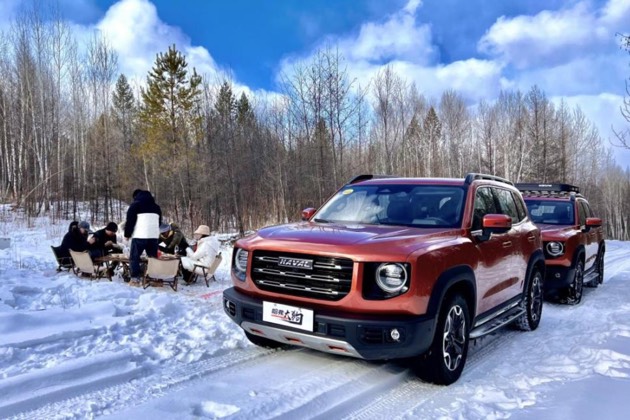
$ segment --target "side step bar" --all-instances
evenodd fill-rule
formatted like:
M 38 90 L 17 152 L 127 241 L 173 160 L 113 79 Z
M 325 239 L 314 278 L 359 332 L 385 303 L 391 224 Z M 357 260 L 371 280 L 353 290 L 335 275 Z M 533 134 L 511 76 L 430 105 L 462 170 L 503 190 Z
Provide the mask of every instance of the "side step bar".
M 598 282 L 597 277 L 598 277 L 598 273 L 597 271 L 593 269 L 594 270 L 590 270 L 584 274 L 583 283 L 586 287 L 593 286 L 597 286 Z
M 516 306 L 507 311 L 496 318 L 476 327 L 471 331 L 469 335 L 470 339 L 475 339 L 492 332 L 514 321 L 521 316 L 526 313 L 525 309 L 521 308 L 520 306 Z

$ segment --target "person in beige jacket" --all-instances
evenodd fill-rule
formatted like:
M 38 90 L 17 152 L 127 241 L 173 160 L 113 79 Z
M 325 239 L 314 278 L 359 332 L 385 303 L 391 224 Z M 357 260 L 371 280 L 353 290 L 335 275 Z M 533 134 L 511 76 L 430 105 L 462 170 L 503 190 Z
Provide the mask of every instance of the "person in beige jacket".
M 194 238 L 197 242 L 194 248 L 188 247 L 186 250 L 186 256 L 181 257 L 181 262 L 183 269 L 184 281 L 191 281 L 191 276 L 196 264 L 208 267 L 211 265 L 219 252 L 219 248 L 220 244 L 216 235 L 211 235 L 210 228 L 206 225 L 200 225 L 194 233 Z

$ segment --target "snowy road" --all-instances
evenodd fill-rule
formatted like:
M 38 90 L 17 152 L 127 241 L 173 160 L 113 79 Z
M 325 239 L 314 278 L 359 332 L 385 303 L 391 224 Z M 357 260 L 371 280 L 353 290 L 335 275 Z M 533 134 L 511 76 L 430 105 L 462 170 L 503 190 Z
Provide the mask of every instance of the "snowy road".
M 227 257 L 219 271 L 218 281 L 209 288 L 199 284 L 181 288 L 178 293 L 158 288 L 143 290 L 129 287 L 118 279 L 91 283 L 66 273 L 55 274 L 48 242 L 38 239 L 42 235 L 59 236 L 36 227 L 19 231 L 10 250 L 0 251 L 0 418 L 171 418 L 290 419 L 313 418 L 532 418 L 619 418 L 627 415 L 630 387 L 630 243 L 609 241 L 607 246 L 605 283 L 597 289 L 587 289 L 582 303 L 576 307 L 546 304 L 538 331 L 526 333 L 505 329 L 474 342 L 462 378 L 450 387 L 433 386 L 417 379 L 403 366 L 396 363 L 374 363 L 328 355 L 305 349 L 270 351 L 253 347 L 221 310 L 221 290 L 229 285 Z

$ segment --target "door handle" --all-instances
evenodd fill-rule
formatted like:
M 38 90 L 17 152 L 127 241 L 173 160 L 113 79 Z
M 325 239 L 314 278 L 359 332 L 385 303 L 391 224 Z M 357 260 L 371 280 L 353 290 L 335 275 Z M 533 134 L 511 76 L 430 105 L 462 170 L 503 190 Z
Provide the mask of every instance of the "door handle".
M 508 248 L 512 246 L 512 242 L 510 241 L 506 241 L 502 243 L 503 248 Z
M 529 235 L 528 237 L 527 235 L 527 240 L 530 242 L 534 242 L 536 239 L 537 238 L 533 235 Z

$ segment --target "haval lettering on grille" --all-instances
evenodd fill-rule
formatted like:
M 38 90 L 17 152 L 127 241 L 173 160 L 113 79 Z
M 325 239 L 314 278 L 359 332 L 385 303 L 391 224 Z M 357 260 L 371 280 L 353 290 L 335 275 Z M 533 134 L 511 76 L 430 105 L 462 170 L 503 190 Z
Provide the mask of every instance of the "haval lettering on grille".
M 469 174 L 462 179 L 399 178 L 368 175 L 358 176 L 340 189 L 318 209 L 304 209 L 302 222 L 264 228 L 235 244 L 232 263 L 233 286 L 223 292 L 224 310 L 242 329 L 252 343 L 267 347 L 296 345 L 335 354 L 371 360 L 404 359 L 422 378 L 440 384 L 450 384 L 460 377 L 466 361 L 469 341 L 511 323 L 525 330 L 536 330 L 542 315 L 542 284 L 545 268 L 540 231 L 529 218 L 521 195 L 510 181 L 489 175 Z
M 605 244 L 601 218 L 594 217 L 589 203 L 576 186 L 567 184 L 524 184 L 516 185 L 521 190 L 532 219 L 541 229 L 546 260 L 545 295 L 549 298 L 556 299 L 569 304 L 576 304 L 581 301 L 583 294 L 583 286 L 596 287 L 604 281 L 604 264 Z

